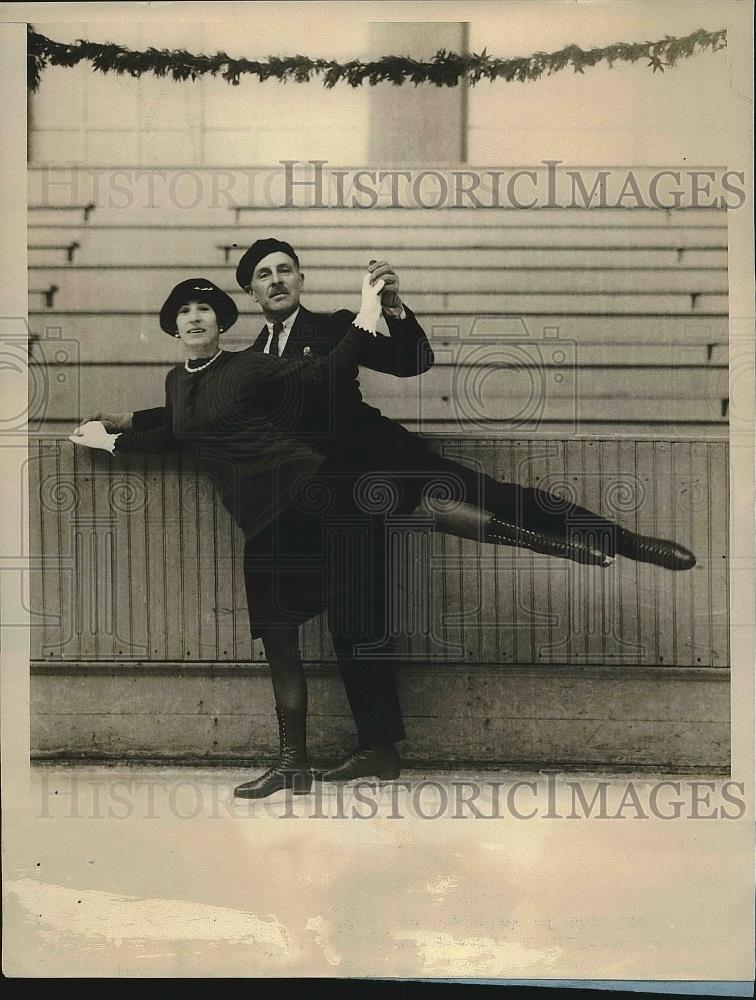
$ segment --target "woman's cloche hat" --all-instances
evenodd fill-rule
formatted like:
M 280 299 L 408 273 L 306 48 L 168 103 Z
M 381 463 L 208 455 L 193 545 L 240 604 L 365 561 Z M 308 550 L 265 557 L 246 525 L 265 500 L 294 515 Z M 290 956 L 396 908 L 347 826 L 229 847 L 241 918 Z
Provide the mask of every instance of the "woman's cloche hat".
M 159 318 L 160 327 L 165 333 L 175 336 L 177 332 L 176 319 L 179 309 L 189 301 L 201 301 L 211 306 L 215 312 L 220 330 L 226 332 L 238 319 L 238 310 L 232 298 L 208 279 L 200 277 L 182 281 L 173 288 L 160 309 Z

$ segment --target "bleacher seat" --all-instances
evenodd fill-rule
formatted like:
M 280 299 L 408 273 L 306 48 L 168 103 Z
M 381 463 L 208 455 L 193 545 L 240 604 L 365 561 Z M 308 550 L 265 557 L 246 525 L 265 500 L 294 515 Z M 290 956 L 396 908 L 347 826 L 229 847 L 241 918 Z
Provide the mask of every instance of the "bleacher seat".
M 146 406 L 160 401 L 165 371 L 181 353 L 157 328 L 156 314 L 168 289 L 185 277 L 202 274 L 226 289 L 240 306 L 241 319 L 224 343 L 230 350 L 247 346 L 263 322 L 255 304 L 235 284 L 233 270 L 240 254 L 256 237 L 274 233 L 297 248 L 305 275 L 304 305 L 316 310 L 357 307 L 360 276 L 368 258 L 388 258 L 400 272 L 402 293 L 427 330 L 437 352 L 437 366 L 420 380 L 394 382 L 366 371 L 360 376 L 367 398 L 412 427 L 456 433 L 492 433 L 587 430 L 594 425 L 629 434 L 721 434 L 727 421 L 727 230 L 724 210 L 573 209 L 444 209 L 378 208 L 374 210 L 267 209 L 250 206 L 203 208 L 186 223 L 187 212 L 134 211 L 87 203 L 72 207 L 33 205 L 30 217 L 30 325 L 39 338 L 32 355 L 34 364 L 49 362 L 48 333 L 75 341 L 80 364 L 74 377 L 53 381 L 34 425 L 38 430 L 67 426 L 89 408 Z M 566 360 L 554 365 L 549 354 L 555 338 Z M 522 413 L 533 411 L 539 422 L 522 424 Z M 477 386 L 474 406 L 463 394 Z

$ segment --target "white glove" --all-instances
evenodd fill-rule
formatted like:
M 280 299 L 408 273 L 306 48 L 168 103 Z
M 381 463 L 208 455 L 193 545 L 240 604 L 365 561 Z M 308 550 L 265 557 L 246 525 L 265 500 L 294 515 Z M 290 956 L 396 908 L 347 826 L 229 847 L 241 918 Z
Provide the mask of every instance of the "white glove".
M 354 321 L 354 325 L 375 334 L 377 333 L 377 324 L 382 312 L 381 295 L 385 282 L 381 277 L 374 285 L 370 284 L 372 274 L 368 273 L 363 277 L 361 296 L 361 308 Z
M 75 444 L 94 449 L 104 450 L 113 453 L 116 439 L 120 435 L 108 433 L 101 421 L 89 421 L 75 428 L 74 433 L 67 439 Z

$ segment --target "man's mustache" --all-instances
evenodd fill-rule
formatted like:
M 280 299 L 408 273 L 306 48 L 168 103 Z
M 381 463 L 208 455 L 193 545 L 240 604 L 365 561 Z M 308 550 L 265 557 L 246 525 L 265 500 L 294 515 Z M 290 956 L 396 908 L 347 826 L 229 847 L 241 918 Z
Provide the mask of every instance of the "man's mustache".
M 269 295 L 274 295 L 280 293 L 286 293 L 287 291 L 286 286 L 271 286 L 271 289 L 269 291 Z

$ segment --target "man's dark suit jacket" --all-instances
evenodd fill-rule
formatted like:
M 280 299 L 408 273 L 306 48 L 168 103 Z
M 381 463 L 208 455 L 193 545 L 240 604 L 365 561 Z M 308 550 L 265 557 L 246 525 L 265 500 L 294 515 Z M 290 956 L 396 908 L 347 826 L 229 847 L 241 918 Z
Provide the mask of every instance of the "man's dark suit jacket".
M 405 305 L 405 319 L 385 317 L 391 336 L 380 335 L 366 340 L 363 353 L 359 357 L 359 364 L 370 369 L 399 377 L 412 377 L 423 373 L 431 367 L 434 359 L 433 352 L 425 333 L 411 310 Z M 314 313 L 301 306 L 288 337 L 282 357 L 289 359 L 304 359 L 308 353 L 317 356 L 325 356 L 334 349 L 349 328 L 355 314 L 345 309 L 332 314 Z M 160 407 L 135 412 L 132 425 L 133 430 L 147 430 L 162 425 L 165 410 Z M 269 334 L 266 324 L 248 350 L 263 352 Z M 379 416 L 378 410 L 363 403 L 361 410 L 370 423 L 370 415 Z M 358 371 L 355 365 L 351 397 L 356 389 L 359 394 Z

